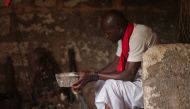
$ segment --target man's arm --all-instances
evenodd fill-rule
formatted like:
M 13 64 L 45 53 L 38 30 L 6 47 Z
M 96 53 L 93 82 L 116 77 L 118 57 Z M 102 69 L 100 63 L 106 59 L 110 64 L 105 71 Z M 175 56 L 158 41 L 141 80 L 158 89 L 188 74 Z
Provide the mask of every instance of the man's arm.
M 116 68 L 119 58 L 118 56 L 115 56 L 114 60 L 102 69 L 96 72 L 100 73 L 98 75 L 91 72 L 92 71 L 87 71 L 83 72 L 85 71 L 79 73 L 80 77 L 79 80 L 74 83 L 72 87 L 73 87 L 74 90 L 80 89 L 81 87 L 85 86 L 88 82 L 97 80 L 98 78 L 100 79 L 102 78 L 102 77 L 100 78 L 99 77 L 101 76 L 102 74 L 104 79 L 106 79 L 103 74 L 108 75 L 113 74 L 117 74 Z
M 73 88 L 74 90 L 79 89 L 84 86 L 89 82 L 92 81 L 96 81 L 97 79 L 97 75 L 99 79 L 102 80 L 112 79 L 119 80 L 130 81 L 134 81 L 136 74 L 138 70 L 141 65 L 141 62 L 127 62 L 126 66 L 125 71 L 120 73 L 112 72 L 113 73 L 107 72 L 98 72 L 98 76 L 96 73 L 95 75 L 91 73 L 81 72 L 80 71 L 80 76 L 79 80 L 75 83 L 73 84 Z
M 99 72 L 98 77 L 99 75 L 99 79 L 103 80 L 112 79 L 120 80 L 133 81 L 135 78 L 136 74 L 138 70 L 141 65 L 141 62 L 127 62 L 126 64 L 125 71 L 120 73 L 110 73 L 108 74 L 104 72 L 105 73 Z

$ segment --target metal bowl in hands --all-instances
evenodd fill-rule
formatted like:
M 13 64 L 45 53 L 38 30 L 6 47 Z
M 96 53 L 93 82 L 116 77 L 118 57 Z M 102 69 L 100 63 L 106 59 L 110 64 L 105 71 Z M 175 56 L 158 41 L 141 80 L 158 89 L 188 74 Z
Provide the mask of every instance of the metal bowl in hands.
M 79 78 L 79 75 L 76 74 L 76 72 L 66 72 L 68 73 L 63 73 L 55 74 L 56 79 L 59 86 L 60 87 L 71 87 L 75 81 L 76 82 Z

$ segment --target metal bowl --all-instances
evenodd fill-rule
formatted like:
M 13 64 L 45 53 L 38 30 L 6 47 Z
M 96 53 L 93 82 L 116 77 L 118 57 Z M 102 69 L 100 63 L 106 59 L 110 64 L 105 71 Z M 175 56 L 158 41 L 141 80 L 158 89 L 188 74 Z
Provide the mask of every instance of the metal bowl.
M 76 74 L 76 72 L 65 72 L 67 73 L 63 73 L 55 74 L 56 79 L 59 86 L 60 87 L 71 87 L 75 81 L 76 82 L 79 78 L 79 75 Z

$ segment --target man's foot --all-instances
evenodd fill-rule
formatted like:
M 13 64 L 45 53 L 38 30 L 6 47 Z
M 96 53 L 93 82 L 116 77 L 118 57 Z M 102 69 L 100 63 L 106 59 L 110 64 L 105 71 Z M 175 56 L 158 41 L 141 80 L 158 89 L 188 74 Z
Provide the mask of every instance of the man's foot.
M 105 109 L 110 109 L 108 105 L 106 103 L 105 105 Z

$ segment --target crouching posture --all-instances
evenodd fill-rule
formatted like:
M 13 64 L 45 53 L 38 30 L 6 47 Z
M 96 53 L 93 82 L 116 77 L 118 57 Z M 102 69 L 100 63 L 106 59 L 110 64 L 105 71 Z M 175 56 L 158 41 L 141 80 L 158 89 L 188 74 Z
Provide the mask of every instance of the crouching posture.
M 114 43 L 118 43 L 118 47 L 114 61 L 99 71 L 93 72 L 88 71 L 80 72 L 79 71 L 80 79 L 73 84 L 73 90 L 77 90 L 85 86 L 89 82 L 93 81 L 97 81 L 96 84 L 95 102 L 97 109 L 127 109 L 140 108 L 144 108 L 143 101 L 143 93 L 141 75 L 142 71 L 141 68 L 142 56 L 145 51 L 150 47 L 157 43 L 157 38 L 155 33 L 148 27 L 144 25 L 129 22 L 121 12 L 114 10 L 108 12 L 101 17 L 101 27 L 107 39 L 111 40 Z

